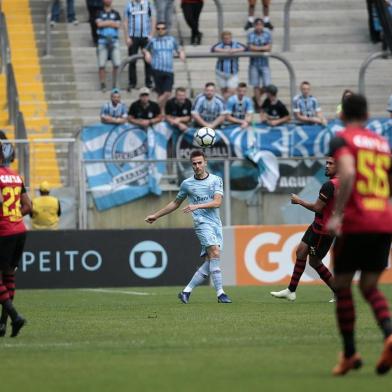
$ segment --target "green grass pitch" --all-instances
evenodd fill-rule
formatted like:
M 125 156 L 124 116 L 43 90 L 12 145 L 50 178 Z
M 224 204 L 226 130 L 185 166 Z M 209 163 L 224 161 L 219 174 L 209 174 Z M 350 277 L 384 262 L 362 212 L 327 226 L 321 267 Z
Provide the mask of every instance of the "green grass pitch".
M 375 376 L 374 366 L 382 347 L 382 338 L 368 306 L 360 298 L 355 288 L 359 347 L 365 363 L 365 367 L 338 380 L 329 375 L 341 346 L 335 325 L 334 304 L 328 303 L 331 293 L 323 286 L 299 286 L 296 303 L 273 299 L 268 292 L 282 287 L 228 287 L 227 291 L 233 299 L 234 304 L 217 304 L 213 288 L 203 287 L 195 290 L 188 305 L 180 304 L 176 296 L 180 288 L 130 288 L 101 290 L 21 290 L 17 292 L 16 305 L 29 321 L 19 337 L 12 339 L 8 337 L 0 338 L 1 366 L 1 389 L 5 391 L 47 392 L 80 391 L 159 391 L 317 391 L 386 391 L 392 388 L 392 373 L 383 377 Z M 383 285 L 383 290 L 392 301 L 392 286 Z M 150 293 L 136 296 L 135 292 Z

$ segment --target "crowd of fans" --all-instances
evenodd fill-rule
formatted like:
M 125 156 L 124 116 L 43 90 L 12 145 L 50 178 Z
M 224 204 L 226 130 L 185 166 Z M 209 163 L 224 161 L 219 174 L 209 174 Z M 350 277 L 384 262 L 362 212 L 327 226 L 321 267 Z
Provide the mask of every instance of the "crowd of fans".
M 181 87 L 176 89 L 175 96 L 171 98 L 175 77 L 173 59 L 175 55 L 185 62 L 185 53 L 175 37 L 171 35 L 174 0 L 128 0 L 123 13 L 123 21 L 119 12 L 112 7 L 113 0 L 86 0 L 93 41 L 96 45 L 101 91 L 106 92 L 106 74 L 105 67 L 108 60 L 112 61 L 113 71 L 111 101 L 104 105 L 101 112 L 101 118 L 104 123 L 123 123 L 127 121 L 145 127 L 162 120 L 164 115 L 168 122 L 183 132 L 192 120 L 195 126 L 205 126 L 216 128 L 229 123 L 238 124 L 244 129 L 255 120 L 253 113 L 259 113 L 258 120 L 272 126 L 277 126 L 292 121 L 303 124 L 316 125 L 324 125 L 328 122 L 323 114 L 317 98 L 311 95 L 311 84 L 304 80 L 300 85 L 300 93 L 293 98 L 292 106 L 293 110 L 292 117 L 284 103 L 278 99 L 278 88 L 272 84 L 268 56 L 262 55 L 272 50 L 272 33 L 273 27 L 269 18 L 271 0 L 261 0 L 263 18 L 255 16 L 256 0 L 248 0 L 248 18 L 244 28 L 247 32 L 247 43 L 242 43 L 234 38 L 231 31 L 222 31 L 221 40 L 211 47 L 211 52 L 224 53 L 229 57 L 219 57 L 216 63 L 216 82 L 221 94 L 217 94 L 215 85 L 212 81 L 206 84 L 203 92 L 197 96 L 192 104 L 186 94 L 186 90 Z M 119 38 L 122 29 L 129 56 L 142 52 L 144 56 L 144 88 L 140 89 L 139 100 L 131 105 L 127 114 L 125 107 L 121 102 L 120 92 L 117 88 L 117 73 L 121 62 Z M 202 34 L 199 29 L 199 19 L 204 0 L 181 0 L 181 6 L 184 18 L 191 30 L 191 44 L 201 44 Z M 247 85 L 239 80 L 239 58 L 229 56 L 243 51 L 259 53 L 259 56 L 250 57 L 248 69 L 248 85 L 253 88 L 253 100 L 247 96 Z M 136 62 L 129 64 L 128 83 L 128 92 L 137 87 Z M 67 0 L 67 22 L 77 23 L 74 7 L 74 0 Z M 53 4 L 52 15 L 53 24 L 59 20 L 60 0 Z M 157 103 L 150 99 L 152 88 L 157 93 Z M 345 89 L 341 101 L 354 92 Z M 337 117 L 341 110 L 341 102 L 336 110 Z M 392 13 L 392 0 L 385 0 L 389 4 Z M 392 102 L 388 102 L 388 109 L 391 113 Z

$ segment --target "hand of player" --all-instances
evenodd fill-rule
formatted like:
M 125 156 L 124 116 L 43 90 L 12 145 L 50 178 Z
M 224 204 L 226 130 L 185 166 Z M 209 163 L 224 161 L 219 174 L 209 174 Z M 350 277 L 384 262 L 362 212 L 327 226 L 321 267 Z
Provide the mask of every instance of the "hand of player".
M 148 215 L 145 219 L 145 223 L 146 222 L 150 224 L 154 223 L 157 219 L 155 215 L 153 213 L 152 215 Z
M 191 204 L 187 206 L 188 207 L 183 208 L 183 212 L 186 213 L 190 213 L 196 210 L 197 208 L 198 210 L 198 206 L 197 205 L 193 205 Z
M 342 218 L 340 215 L 336 215 L 336 214 L 331 217 L 326 226 L 327 230 L 331 235 L 338 236 L 341 234 Z
M 291 204 L 299 204 L 300 198 L 299 199 L 298 195 L 294 194 L 291 194 L 290 198 L 291 200 Z

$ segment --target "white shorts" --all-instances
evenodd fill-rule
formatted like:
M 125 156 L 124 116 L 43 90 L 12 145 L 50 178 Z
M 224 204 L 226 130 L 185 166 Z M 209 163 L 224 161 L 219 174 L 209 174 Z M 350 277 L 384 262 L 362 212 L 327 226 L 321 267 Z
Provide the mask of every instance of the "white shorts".
M 194 228 L 201 245 L 201 252 L 200 257 L 207 255 L 207 248 L 211 246 L 215 245 L 219 246 L 222 251 L 223 247 L 223 238 L 222 227 L 215 226 L 205 223 L 203 223 Z
M 217 83 L 220 88 L 228 88 L 233 89 L 237 88 L 239 82 L 238 75 L 226 74 L 220 71 L 216 71 L 216 75 Z

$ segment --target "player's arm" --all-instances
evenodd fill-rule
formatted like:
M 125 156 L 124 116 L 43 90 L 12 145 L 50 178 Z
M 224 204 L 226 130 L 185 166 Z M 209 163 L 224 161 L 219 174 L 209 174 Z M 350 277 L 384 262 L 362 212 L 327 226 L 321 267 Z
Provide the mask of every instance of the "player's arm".
M 163 208 L 160 210 L 152 214 L 147 216 L 145 219 L 146 222 L 151 224 L 163 216 L 167 215 L 179 208 L 179 207 L 183 201 L 183 199 L 176 198 L 176 199 L 172 201 Z
M 218 208 L 221 206 L 222 200 L 222 195 L 217 193 L 216 193 L 212 201 L 207 203 L 197 204 L 191 204 L 184 208 L 183 207 L 183 212 L 185 213 L 189 213 L 194 211 L 198 209 L 203 209 Z
M 308 202 L 302 199 L 297 195 L 292 193 L 290 198 L 292 204 L 296 204 L 300 205 L 309 210 L 316 213 L 321 213 L 326 204 L 326 203 L 319 198 L 313 203 Z
M 21 210 L 22 216 L 24 216 L 30 214 L 32 211 L 32 203 L 26 191 L 21 194 Z

